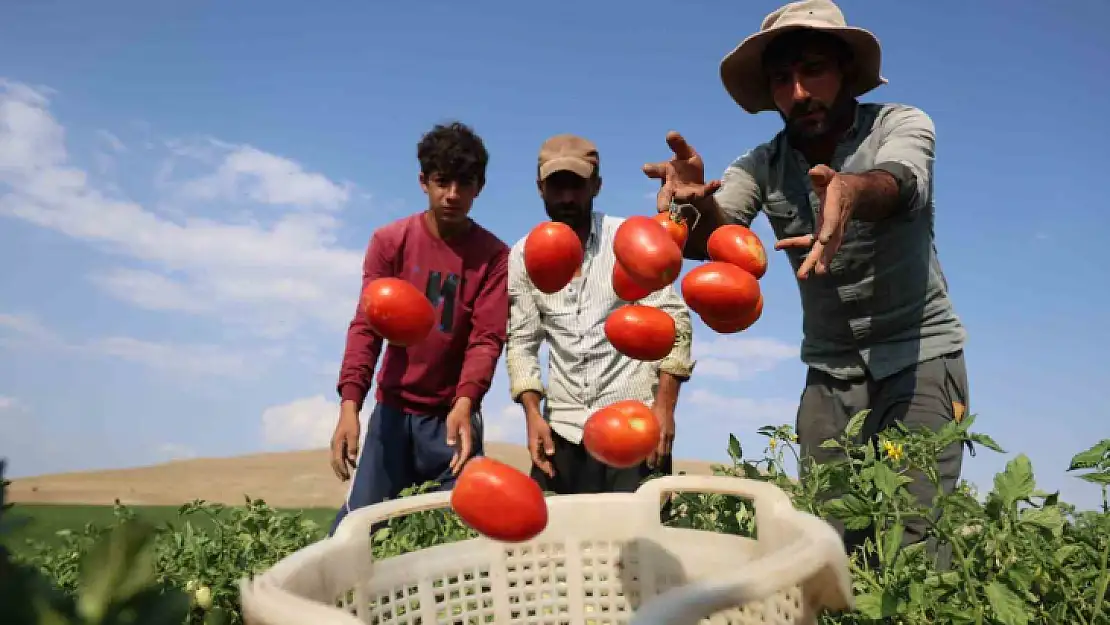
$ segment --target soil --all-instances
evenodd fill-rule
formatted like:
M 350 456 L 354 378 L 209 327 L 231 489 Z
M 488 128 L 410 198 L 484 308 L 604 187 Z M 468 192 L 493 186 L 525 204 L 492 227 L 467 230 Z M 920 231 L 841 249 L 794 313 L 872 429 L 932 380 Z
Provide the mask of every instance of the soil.
M 340 482 L 331 471 L 327 450 L 259 454 L 234 457 L 191 459 L 138 468 L 68 473 L 13 479 L 7 494 L 10 500 L 19 503 L 54 503 L 96 505 L 112 505 L 116 499 L 127 505 L 179 505 L 197 499 L 233 505 L 243 504 L 245 495 L 266 501 L 271 506 L 283 508 L 334 508 L 344 500 L 349 483 Z M 487 442 L 487 454 L 525 472 L 531 467 L 527 451 L 523 446 L 496 442 Z M 675 460 L 675 470 L 692 474 L 711 474 L 711 464 L 706 462 Z

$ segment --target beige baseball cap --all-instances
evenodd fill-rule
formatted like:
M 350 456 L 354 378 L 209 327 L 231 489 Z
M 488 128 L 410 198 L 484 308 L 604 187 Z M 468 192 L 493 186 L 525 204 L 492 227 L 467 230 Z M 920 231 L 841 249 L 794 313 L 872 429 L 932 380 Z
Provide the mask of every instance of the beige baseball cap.
M 578 136 L 570 134 L 560 134 L 546 140 L 541 147 L 538 160 L 539 170 L 539 179 L 542 180 L 559 171 L 570 171 L 583 178 L 589 178 L 594 175 L 599 165 L 599 154 L 597 148 L 593 142 Z

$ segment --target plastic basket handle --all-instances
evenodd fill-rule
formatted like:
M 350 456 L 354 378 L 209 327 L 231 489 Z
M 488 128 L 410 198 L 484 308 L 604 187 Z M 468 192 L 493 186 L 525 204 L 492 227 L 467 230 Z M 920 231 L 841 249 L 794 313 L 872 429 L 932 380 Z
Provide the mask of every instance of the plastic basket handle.
M 636 496 L 644 498 L 645 503 L 657 507 L 663 495 L 667 493 L 695 492 L 739 496 L 752 500 L 758 508 L 766 509 L 768 506 L 777 510 L 785 506 L 793 511 L 793 505 L 786 493 L 772 484 L 756 480 L 726 476 L 709 476 L 677 475 L 661 477 L 649 480 L 640 486 L 636 492 Z
M 371 527 L 376 524 L 393 518 L 421 512 L 449 508 L 451 492 L 443 491 L 410 496 L 384 502 L 351 511 L 335 530 L 333 537 L 340 540 L 347 540 L 351 538 L 368 535 Z

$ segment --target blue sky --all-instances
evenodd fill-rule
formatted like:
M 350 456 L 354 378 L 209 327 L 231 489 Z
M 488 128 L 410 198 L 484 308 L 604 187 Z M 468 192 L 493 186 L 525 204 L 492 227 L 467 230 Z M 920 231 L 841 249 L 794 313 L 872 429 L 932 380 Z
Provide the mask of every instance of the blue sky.
M 473 215 L 510 243 L 545 217 L 533 183 L 536 152 L 545 136 L 570 131 L 588 136 L 600 145 L 604 186 L 597 208 L 618 216 L 652 212 L 653 185 L 638 171 L 641 163 L 667 157 L 664 134 L 677 128 L 702 152 L 712 175 L 779 129 L 776 114 L 746 115 L 725 94 L 717 75 L 719 59 L 778 5 L 764 0 L 728 5 L 699 2 L 565 3 L 552 10 L 531 3 L 299 3 L 279 0 L 260 13 L 251 4 L 115 2 L 110 9 L 77 2 L 13 3 L 0 24 L 0 397 L 0 455 L 10 457 L 13 475 L 146 464 L 186 456 L 226 455 L 324 445 L 336 419 L 334 384 L 347 323 L 358 295 L 360 256 L 373 228 L 425 206 L 417 181 L 415 142 L 433 123 L 455 117 L 477 128 L 492 153 L 488 184 Z M 1094 0 L 1071 2 L 1066 13 L 1043 3 L 947 2 L 912 11 L 905 4 L 850 1 L 841 4 L 850 22 L 875 30 L 884 45 L 886 85 L 863 99 L 919 105 L 933 117 L 938 130 L 936 189 L 938 248 L 958 312 L 969 328 L 968 363 L 978 428 L 1032 459 L 1041 484 L 1082 505 L 1094 505 L 1098 491 L 1063 473 L 1071 454 L 1110 434 L 1110 378 L 1103 354 L 1110 343 L 1104 312 L 1109 301 L 1100 244 L 1109 228 L 1100 137 L 1110 136 L 1106 74 L 1110 56 L 1100 25 L 1110 19 L 1110 5 Z M 801 310 L 786 259 L 776 254 L 763 281 L 766 304 L 763 320 L 745 334 L 722 338 L 698 324 L 694 347 L 701 366 L 681 394 L 677 454 L 720 461 L 731 431 L 754 453 L 764 447 L 753 431 L 762 424 L 792 422 L 805 371 L 797 358 Z M 503 360 L 485 407 L 494 438 L 521 441 L 523 420 L 509 402 Z M 982 451 L 965 465 L 968 478 L 986 487 L 1008 457 Z M 769 247 L 772 239 L 764 217 L 755 226 Z

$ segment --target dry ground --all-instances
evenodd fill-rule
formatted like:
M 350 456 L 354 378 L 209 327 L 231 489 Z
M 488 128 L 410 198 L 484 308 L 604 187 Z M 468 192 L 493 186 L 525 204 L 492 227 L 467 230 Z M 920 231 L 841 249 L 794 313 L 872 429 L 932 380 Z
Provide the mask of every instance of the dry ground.
M 117 498 L 126 505 L 178 505 L 196 499 L 235 505 L 242 504 L 244 495 L 262 499 L 272 506 L 284 508 L 336 507 L 345 498 L 347 484 L 339 482 L 331 471 L 326 449 L 298 452 L 274 453 L 222 458 L 191 459 L 140 468 L 68 473 L 13 479 L 8 495 L 13 502 L 111 505 Z M 489 441 L 486 453 L 526 472 L 530 465 L 526 449 L 519 445 Z M 711 464 L 706 462 L 676 460 L 675 470 L 693 474 L 711 474 Z

